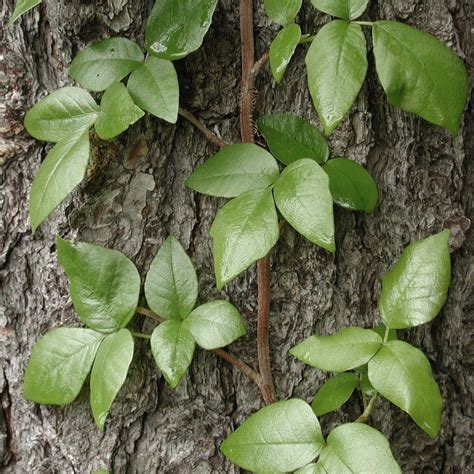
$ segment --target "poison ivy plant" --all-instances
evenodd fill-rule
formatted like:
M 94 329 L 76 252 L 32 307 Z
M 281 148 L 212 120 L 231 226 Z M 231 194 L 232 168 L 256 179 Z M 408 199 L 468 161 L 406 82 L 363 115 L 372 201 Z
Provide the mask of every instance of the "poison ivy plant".
M 369 0 L 311 0 L 314 7 L 323 12 L 335 17 L 341 18 L 345 20 L 352 20 L 356 19 L 362 15 L 368 6 Z
M 17 0 L 14 10 L 10 18 L 9 23 L 10 27 L 20 17 L 25 13 L 41 3 L 43 0 Z
M 272 21 L 281 25 L 285 26 L 293 22 L 300 9 L 302 5 L 302 0 L 264 0 L 264 4 L 266 13 Z
M 301 38 L 301 30 L 299 26 L 293 23 L 287 26 L 280 31 L 277 36 L 271 44 L 269 54 L 270 62 L 272 73 L 277 83 L 281 81 L 285 73 L 286 69 L 294 54 L 297 46 Z

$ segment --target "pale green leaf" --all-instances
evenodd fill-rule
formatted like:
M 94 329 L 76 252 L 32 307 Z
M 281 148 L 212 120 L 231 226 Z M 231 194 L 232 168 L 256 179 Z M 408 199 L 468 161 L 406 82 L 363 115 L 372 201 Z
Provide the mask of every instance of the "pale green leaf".
M 196 303 L 198 292 L 198 280 L 193 264 L 178 240 L 173 236 L 169 236 L 156 255 L 151 265 L 145 281 L 145 295 L 150 308 L 164 319 L 184 319 L 190 314 Z
M 432 374 L 431 366 L 425 355 L 418 349 L 402 341 L 392 341 L 385 344 L 369 363 L 368 370 L 368 378 L 372 385 L 379 393 L 401 409 L 408 413 L 421 429 L 425 431 L 430 437 L 435 438 L 440 430 L 442 406 L 442 398 L 437 384 Z
M 226 457 L 242 468 L 256 472 L 284 472 L 293 471 L 304 466 L 315 459 L 322 448 L 324 442 L 319 423 L 309 405 L 304 401 L 297 399 L 278 402 L 263 408 L 249 418 L 221 444 L 221 450 Z
M 313 6 L 319 10 L 332 16 L 348 20 L 353 20 L 362 15 L 367 8 L 369 0 L 312 0 Z
M 133 263 L 122 253 L 92 244 L 82 243 L 73 244 L 72 242 L 62 239 L 58 236 L 56 240 L 57 252 L 59 261 L 65 270 L 70 282 L 70 292 L 73 304 L 79 316 L 88 327 L 105 333 L 117 331 L 127 325 L 135 313 L 137 307 L 140 289 L 140 277 Z
M 264 0 L 264 4 L 266 13 L 270 19 L 274 22 L 279 24 L 285 26 L 293 22 L 300 9 L 302 5 L 302 0 Z
M 306 58 L 309 88 L 313 101 L 327 136 L 337 127 L 343 118 L 350 110 L 359 93 L 365 78 L 368 67 L 366 41 L 360 25 L 340 20 L 335 20 L 324 26 L 317 35 L 308 51 Z
M 332 252 L 335 252 L 333 202 L 329 187 L 329 180 L 327 175 L 317 163 L 310 159 L 303 159 L 289 165 L 283 172 L 275 184 L 274 189 L 275 202 L 283 216 L 293 228 L 313 243 Z
M 21 16 L 25 13 L 41 3 L 43 0 L 16 0 L 15 8 L 10 18 L 9 23 L 10 26 Z
M 88 329 L 72 328 L 60 328 L 49 332 L 38 341 L 33 348 L 28 364 L 25 375 L 23 391 L 24 397 L 28 400 L 43 404 L 65 405 L 74 401 L 78 395 L 90 371 L 97 351 L 104 335 Z
M 249 191 L 267 187 L 273 184 L 279 178 L 279 167 L 272 155 L 262 148 L 254 144 L 244 143 L 227 146 L 196 169 L 186 182 L 187 187 L 204 194 L 222 197 L 235 197 Z
M 417 326 L 429 322 L 435 318 L 446 301 L 451 279 L 451 266 L 448 242 L 450 231 L 446 230 L 431 237 L 412 243 L 406 248 L 398 261 L 390 271 L 383 276 L 382 283 L 382 292 L 379 305 L 380 314 L 387 327 L 398 329 Z
M 294 54 L 301 37 L 301 28 L 296 24 L 290 24 L 281 30 L 271 44 L 269 54 L 271 70 L 274 77 L 277 83 L 281 81 L 285 73 L 286 69 Z
M 25 127 L 29 134 L 37 139 L 54 143 L 70 137 L 87 128 L 91 127 L 95 122 L 99 113 L 99 107 L 89 93 L 83 89 L 76 87 L 65 87 L 55 91 L 37 103 L 25 116 Z
M 327 474 L 323 467 L 318 463 L 311 463 L 296 471 L 295 472 L 294 474 Z
M 336 410 L 349 400 L 353 392 L 359 383 L 359 379 L 354 373 L 340 373 L 328 379 L 317 392 L 313 400 L 312 405 L 313 410 L 318 417 Z

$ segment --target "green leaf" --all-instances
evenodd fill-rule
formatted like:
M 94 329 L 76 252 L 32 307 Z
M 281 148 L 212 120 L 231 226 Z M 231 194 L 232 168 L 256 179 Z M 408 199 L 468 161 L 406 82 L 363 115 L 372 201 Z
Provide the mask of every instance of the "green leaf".
M 290 350 L 291 354 L 308 365 L 330 372 L 342 372 L 356 368 L 365 364 L 375 355 L 382 345 L 382 340 L 378 334 L 371 330 L 354 327 L 350 327 L 342 330 L 334 335 L 328 336 L 311 336 Z
M 79 316 L 86 325 L 93 329 L 107 333 L 116 331 L 126 326 L 133 316 L 137 307 L 140 289 L 140 277 L 133 263 L 122 253 L 91 244 L 83 243 L 74 244 L 57 236 L 56 241 L 58 258 L 70 281 L 70 292 L 73 304 Z
M 334 429 L 329 435 L 327 439 L 327 444 L 321 452 L 319 464 L 322 468 L 321 472 L 344 474 L 358 473 L 373 474 L 401 474 L 401 470 L 393 456 L 388 442 L 384 435 L 373 428 L 361 423 L 348 423 L 340 426 Z
M 442 406 L 442 398 L 437 384 L 433 377 L 430 363 L 422 352 L 414 347 L 402 341 L 392 341 L 385 344 L 369 363 L 368 370 L 368 377 L 373 386 L 379 393 L 401 409 L 409 414 L 419 427 L 425 431 L 430 437 L 435 438 L 440 430 Z
M 76 134 L 93 125 L 98 117 L 99 111 L 99 107 L 88 92 L 78 87 L 65 87 L 55 91 L 36 104 L 25 116 L 25 127 L 29 134 L 39 140 L 47 141 L 55 143 Z
M 327 474 L 326 472 L 319 463 L 311 463 L 296 471 L 295 472 L 294 474 Z
M 451 265 L 448 244 L 450 231 L 446 230 L 435 235 L 420 241 L 414 242 L 407 247 L 398 261 L 390 271 L 383 276 L 382 283 L 382 292 L 379 304 L 380 314 L 386 326 L 398 329 L 413 327 L 429 322 L 435 318 L 446 301 L 451 279 Z
M 148 19 L 145 36 L 146 47 L 150 53 L 163 59 L 174 60 L 180 59 L 199 49 L 211 24 L 213 14 L 217 4 L 217 0 L 157 0 Z
M 69 70 L 69 75 L 83 87 L 93 91 L 101 91 L 105 90 L 115 82 L 120 81 L 134 70 L 140 67 L 144 59 L 143 53 L 139 45 L 132 41 L 125 38 L 110 38 L 95 43 L 81 51 L 75 58 L 71 64 Z
M 336 158 L 330 160 L 324 165 L 323 169 L 329 175 L 330 190 L 334 200 L 337 204 L 348 209 L 364 211 L 370 213 L 374 210 L 378 199 L 378 190 L 376 182 L 364 167 L 354 161 L 344 158 Z
M 304 466 L 315 458 L 322 448 L 324 442 L 319 423 L 316 417 L 307 403 L 298 399 L 278 402 L 263 408 L 253 415 L 247 420 L 221 444 L 221 452 L 234 463 L 245 469 L 257 472 L 284 472 L 293 471 Z
M 272 74 L 278 84 L 281 81 L 285 73 L 286 69 L 294 54 L 301 38 L 301 30 L 299 26 L 293 23 L 282 29 L 271 43 L 269 54 L 270 63 Z
M 43 0 L 17 0 L 14 10 L 10 18 L 9 23 L 9 27 L 21 16 L 25 13 L 41 3 Z
M 157 365 L 171 388 L 175 389 L 185 374 L 192 361 L 195 348 L 195 342 L 190 332 L 184 326 L 183 321 L 173 320 L 169 320 L 157 326 L 152 335 L 151 344 L 151 349 Z
M 323 12 L 335 17 L 341 18 L 347 20 L 353 20 L 361 16 L 367 8 L 369 0 L 311 0 L 314 7 Z
M 184 319 L 190 314 L 196 303 L 198 292 L 198 279 L 192 262 L 178 240 L 173 236 L 169 236 L 156 255 L 151 265 L 145 281 L 145 295 L 150 308 L 157 314 L 166 319 Z
M 102 98 L 100 108 L 100 113 L 95 124 L 95 129 L 98 136 L 105 140 L 113 139 L 129 128 L 134 123 L 144 116 L 144 112 L 138 107 L 135 104 L 127 89 L 123 83 L 115 82 L 107 89 Z
M 302 0 L 264 0 L 265 11 L 267 15 L 272 21 L 281 25 L 285 26 L 293 22 L 300 9 L 302 5 Z
M 210 302 L 200 306 L 193 311 L 185 321 L 184 326 L 188 329 L 199 346 L 207 350 L 211 350 L 227 346 L 239 338 L 246 334 L 246 327 L 242 317 L 237 309 L 230 303 L 226 301 L 220 300 Z
M 313 400 L 312 405 L 313 410 L 317 416 L 321 416 L 336 410 L 349 400 L 353 392 L 359 383 L 358 377 L 352 373 L 340 373 L 328 379 L 317 392 Z
M 90 146 L 88 129 L 83 129 L 57 143 L 50 151 L 38 171 L 33 181 L 29 201 L 29 211 L 33 234 L 38 227 L 84 178 L 89 160 Z
M 351 108 L 360 91 L 367 72 L 367 50 L 365 38 L 360 25 L 340 20 L 335 20 L 324 26 L 317 35 L 308 51 L 306 58 L 309 89 L 315 106 L 327 135 L 331 134 Z
M 298 160 L 306 158 L 312 159 L 318 163 L 322 164 L 329 158 L 329 149 L 325 139 L 319 131 L 308 121 L 302 118 L 292 114 L 278 114 L 264 116 L 258 119 L 257 124 L 260 131 L 264 136 L 273 155 L 284 164 L 289 165 Z
M 468 96 L 469 86 L 467 73 L 463 63 L 446 45 L 433 36 L 406 25 L 393 21 L 379 21 L 373 24 L 373 39 L 377 73 L 390 103 L 402 109 L 416 114 L 428 121 L 446 128 L 455 136 L 459 133 L 460 124 Z
M 76 399 L 89 373 L 97 351 L 104 335 L 88 329 L 72 328 L 59 328 L 49 332 L 36 343 L 32 351 L 25 374 L 23 393 L 26 399 L 42 404 L 66 405 L 72 402 Z
M 360 382 L 360 388 L 362 392 L 366 395 L 373 397 L 377 392 L 370 382 L 368 378 L 368 367 L 366 364 L 361 372 L 362 374 Z
M 114 400 L 125 381 L 134 353 L 134 341 L 129 329 L 122 329 L 119 331 L 109 335 L 103 340 L 97 353 L 91 374 L 90 387 L 90 402 L 95 422 L 99 429 L 103 430 L 108 413 Z
M 213 247 L 214 263 L 217 285 L 219 289 L 248 268 L 258 260 L 266 256 L 277 242 L 279 237 L 279 230 L 277 214 L 270 189 L 261 189 L 243 194 L 226 204 L 217 214 L 211 229 L 211 235 L 213 239 Z
M 282 173 L 274 187 L 275 202 L 283 216 L 293 228 L 313 243 L 331 252 L 335 252 L 333 206 L 333 201 L 330 193 L 328 176 L 315 161 L 308 159 L 302 159 L 288 166 Z
M 273 184 L 279 178 L 279 167 L 272 155 L 262 148 L 253 144 L 244 143 L 227 146 L 196 169 L 186 182 L 187 187 L 201 193 L 221 197 L 235 197 L 249 191 L 267 187 Z
M 129 92 L 136 104 L 142 109 L 154 115 L 171 123 L 176 123 L 178 115 L 179 101 L 179 84 L 175 68 L 172 62 L 149 56 L 146 60 L 144 64 L 134 71 L 129 78 L 127 85 Z

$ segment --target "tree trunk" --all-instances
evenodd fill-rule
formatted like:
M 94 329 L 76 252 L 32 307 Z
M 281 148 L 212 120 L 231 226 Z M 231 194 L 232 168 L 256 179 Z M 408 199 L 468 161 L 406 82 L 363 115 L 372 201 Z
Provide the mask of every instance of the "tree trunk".
M 28 220 L 27 202 L 32 180 L 48 147 L 30 138 L 21 125 L 24 114 L 41 96 L 69 83 L 67 67 L 81 48 L 101 38 L 122 35 L 142 43 L 145 24 L 153 0 L 46 0 L 14 26 L 3 29 L 4 73 L 0 76 L 5 117 L 1 149 L 2 227 L 0 262 L 2 277 L 0 324 L 0 468 L 7 473 L 89 473 L 98 468 L 107 468 L 116 473 L 234 473 L 240 471 L 220 454 L 219 445 L 226 436 L 262 403 L 257 389 L 245 377 L 211 353 L 199 351 L 185 379 L 174 392 L 168 387 L 154 365 L 147 342 L 139 340 L 128 380 L 112 408 L 104 434 L 95 429 L 88 405 L 87 390 L 69 407 L 38 406 L 22 399 L 23 374 L 32 346 L 47 330 L 58 326 L 79 324 L 69 298 L 66 278 L 56 259 L 54 240 L 56 234 L 121 250 L 136 263 L 143 276 L 164 238 L 173 233 L 190 252 L 199 273 L 202 302 L 225 294 L 215 289 L 209 229 L 220 201 L 193 193 L 183 185 L 190 172 L 216 151 L 195 128 L 181 118 L 175 127 L 148 116 L 113 142 L 96 141 L 87 179 L 33 237 Z M 371 60 L 368 78 L 352 112 L 330 138 L 333 156 L 347 156 L 367 166 L 380 187 L 380 202 L 373 215 L 336 210 L 337 253 L 333 256 L 287 230 L 271 255 L 271 320 L 270 339 L 276 388 L 280 398 L 301 397 L 309 402 L 326 375 L 299 362 L 288 354 L 288 349 L 312 333 L 328 334 L 350 325 L 370 326 L 379 323 L 377 308 L 381 275 L 393 264 L 406 244 L 448 227 L 452 228 L 453 278 L 449 299 L 437 321 L 401 335 L 427 353 L 445 403 L 441 435 L 432 441 L 404 414 L 384 400 L 378 403 L 370 422 L 388 436 L 395 456 L 405 472 L 472 472 L 472 377 L 469 372 L 474 360 L 468 346 L 472 319 L 473 236 L 467 234 L 472 200 L 473 162 L 466 159 L 473 148 L 471 107 L 466 113 L 461 136 L 452 139 L 447 131 L 387 105 Z M 239 142 L 240 46 L 238 1 L 221 0 L 202 49 L 177 64 L 183 104 L 226 141 Z M 470 25 L 474 4 L 468 0 L 374 0 L 365 18 L 397 19 L 431 33 L 450 45 L 472 67 Z M 291 111 L 318 123 L 307 91 L 304 61 L 307 46 L 301 46 L 288 69 L 285 80 L 277 88 L 267 68 L 258 76 L 255 115 Z M 256 277 L 254 268 L 226 287 L 227 294 L 247 320 L 250 334 L 230 348 L 252 366 L 256 360 Z M 264 53 L 277 30 L 263 14 L 263 2 L 256 1 L 254 22 L 258 56 Z M 340 423 L 352 420 L 361 413 L 361 402 L 356 396 L 345 409 L 321 419 L 325 432 Z M 315 33 L 327 19 L 306 1 L 298 19 L 304 33 Z M 137 317 L 136 327 L 148 333 L 154 325 Z M 6 19 L 12 10 L 13 0 L 3 0 L 2 15 Z

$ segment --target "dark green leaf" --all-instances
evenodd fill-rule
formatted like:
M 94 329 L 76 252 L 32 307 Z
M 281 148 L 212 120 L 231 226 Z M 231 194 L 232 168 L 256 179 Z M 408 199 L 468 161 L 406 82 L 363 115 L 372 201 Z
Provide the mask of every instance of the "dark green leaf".
M 324 172 L 328 173 L 331 193 L 335 202 L 343 207 L 354 210 L 361 210 L 369 213 L 373 211 L 377 203 L 378 195 L 378 190 L 377 185 L 373 178 L 363 166 L 351 160 L 343 158 L 336 158 L 328 161 L 324 166 Z
M 382 292 L 379 305 L 380 314 L 387 327 L 400 329 L 415 326 L 429 322 L 436 317 L 446 300 L 451 278 L 451 266 L 448 242 L 450 231 L 446 230 L 440 233 L 423 240 L 412 243 L 406 248 L 398 261 L 390 271 L 384 275 L 382 282 Z
M 277 214 L 270 189 L 261 189 L 246 193 L 234 199 L 225 205 L 217 214 L 211 229 L 211 234 L 214 243 L 213 247 L 214 263 L 217 285 L 220 288 L 244 271 L 256 261 L 266 256 L 277 242 L 279 237 L 279 230 Z
M 375 355 L 382 345 L 382 339 L 374 331 L 355 327 L 351 327 L 343 330 L 334 335 L 328 336 L 311 336 L 290 350 L 291 354 L 308 365 L 330 372 L 342 372 L 356 368 L 365 364 Z
M 290 24 L 279 32 L 276 38 L 271 42 L 269 54 L 271 70 L 275 80 L 279 83 L 283 77 L 289 63 L 294 54 L 301 37 L 301 30 L 299 26 L 295 24 Z
M 53 147 L 40 167 L 33 181 L 29 201 L 29 211 L 33 234 L 37 228 L 83 179 L 88 165 L 90 149 L 88 129 L 83 129 L 58 143 Z
M 92 126 L 95 122 L 99 113 L 99 108 L 90 94 L 86 91 L 77 87 L 65 87 L 55 91 L 36 104 L 25 116 L 25 127 L 30 135 L 37 139 L 54 143 L 70 137 Z
M 288 24 L 293 22 L 300 9 L 302 4 L 302 0 L 264 0 L 264 4 L 266 13 L 270 19 L 274 22 L 284 26 Z
M 329 180 L 327 175 L 315 161 L 308 159 L 302 159 L 288 166 L 283 172 L 274 187 L 274 193 L 276 205 L 284 217 L 292 227 L 313 243 L 332 252 L 335 252 L 333 206 L 333 201 L 329 189 Z
M 120 331 L 109 335 L 104 339 L 99 349 L 91 372 L 90 389 L 90 401 L 93 414 L 96 423 L 99 429 L 103 430 L 106 419 L 110 408 L 115 398 L 125 381 L 134 352 L 134 343 L 132 335 L 128 329 L 121 329 Z
M 161 324 L 154 330 L 151 341 L 151 349 L 157 365 L 168 383 L 173 389 L 177 387 L 187 370 L 192 361 L 195 348 L 195 342 L 190 332 L 186 329 L 181 321 L 177 320 L 170 320 Z
M 145 293 L 147 301 L 151 309 L 165 319 L 184 319 L 190 314 L 196 303 L 198 292 L 198 279 L 192 262 L 178 240 L 173 236 L 169 236 L 155 257 L 151 265 L 145 281 Z
M 13 12 L 10 18 L 9 23 L 10 26 L 21 16 L 25 13 L 33 8 L 42 2 L 42 0 L 17 0 L 14 11 Z
M 278 402 L 263 408 L 249 418 L 221 444 L 221 450 L 231 461 L 243 468 L 256 472 L 284 472 L 293 471 L 314 460 L 322 448 L 324 442 L 319 423 L 316 417 L 307 403 L 298 399 L 293 399 L 286 401 Z
M 308 51 L 306 59 L 309 89 L 315 106 L 324 128 L 326 134 L 329 135 L 338 125 L 351 108 L 363 84 L 367 70 L 367 51 L 365 38 L 360 25 L 340 20 L 335 20 L 324 26 L 317 35 Z
M 146 47 L 150 53 L 163 59 L 174 60 L 180 59 L 197 50 L 202 45 L 203 39 L 210 26 L 215 8 L 218 0 L 157 0 L 153 8 L 147 23 L 145 37 Z
M 320 459 L 318 463 L 322 468 L 321 472 L 327 473 L 348 474 L 356 473 L 373 474 L 401 474 L 401 470 L 393 456 L 388 442 L 382 433 L 362 423 L 348 423 L 340 426 L 334 429 L 329 435 L 327 439 L 327 444 L 321 452 Z
M 139 45 L 132 41 L 125 38 L 110 38 L 95 43 L 81 51 L 75 58 L 71 64 L 69 70 L 70 76 L 82 86 L 93 91 L 101 91 L 105 90 L 115 82 L 120 81 L 134 70 L 138 68 L 143 61 L 144 57 L 143 53 Z
M 289 114 L 266 115 L 258 119 L 257 123 L 260 131 L 264 136 L 273 155 L 284 164 L 288 165 L 300 159 L 309 158 L 321 164 L 325 162 L 329 156 L 329 150 L 326 141 L 320 132 L 311 123 L 304 119 L 295 115 Z
M 230 302 L 219 300 L 221 301 L 213 301 L 200 306 L 193 311 L 186 320 L 184 325 L 190 332 L 199 346 L 207 350 L 212 350 L 218 348 L 225 347 L 246 334 L 246 326 L 238 310 Z
M 349 400 L 353 392 L 359 383 L 358 377 L 352 373 L 340 373 L 328 379 L 317 392 L 313 400 L 312 405 L 313 410 L 318 417 L 336 410 Z
M 362 15 L 368 6 L 369 0 L 312 0 L 313 6 L 319 10 L 332 16 L 348 20 L 353 20 Z
M 91 368 L 97 351 L 104 335 L 88 329 L 72 328 L 60 328 L 49 332 L 37 342 L 32 351 L 25 374 L 23 393 L 25 398 L 37 403 L 46 404 L 64 405 L 73 402 L 78 395 Z
M 433 36 L 406 25 L 393 21 L 378 21 L 373 26 L 373 36 L 377 73 L 390 103 L 404 110 L 414 113 L 435 124 L 445 127 L 454 135 L 458 135 L 461 120 L 468 95 L 469 87 L 467 73 L 462 61 L 443 43 Z
M 140 277 L 137 270 L 131 261 L 120 252 L 104 248 L 93 244 L 81 243 L 74 244 L 57 236 L 56 241 L 58 259 L 65 270 L 70 282 L 70 292 L 73 304 L 80 318 L 91 328 L 106 333 L 116 331 L 126 326 L 134 315 L 138 301 L 140 289 Z
M 371 396 L 373 396 L 377 393 L 375 389 L 370 382 L 368 378 L 368 366 L 366 365 L 365 364 L 364 368 L 361 373 L 360 388 L 362 392 L 366 395 Z
M 279 167 L 272 155 L 262 148 L 253 144 L 244 143 L 227 146 L 200 166 L 186 181 L 186 185 L 190 188 L 201 193 L 221 197 L 235 197 L 249 191 L 267 187 L 273 184 L 279 178 Z
M 119 135 L 142 117 L 144 113 L 140 108 L 136 106 L 133 100 L 124 84 L 120 82 L 115 82 L 107 89 L 102 98 L 100 108 L 100 113 L 95 124 L 95 129 L 98 136 L 105 140 L 112 139 Z
M 421 351 L 402 341 L 392 341 L 385 344 L 369 363 L 368 370 L 368 377 L 374 388 L 383 396 L 410 415 L 420 428 L 434 439 L 440 430 L 442 406 L 442 398 L 437 384 L 433 377 L 430 363 Z
M 129 78 L 127 86 L 130 93 L 135 102 L 140 108 L 149 112 L 157 117 L 165 120 L 171 123 L 176 123 L 178 114 L 179 102 L 179 85 L 176 71 L 172 62 L 149 56 L 146 60 L 144 64 L 134 71 Z

